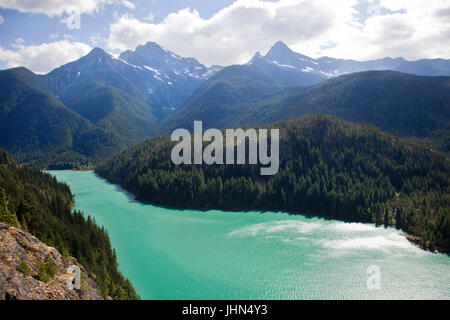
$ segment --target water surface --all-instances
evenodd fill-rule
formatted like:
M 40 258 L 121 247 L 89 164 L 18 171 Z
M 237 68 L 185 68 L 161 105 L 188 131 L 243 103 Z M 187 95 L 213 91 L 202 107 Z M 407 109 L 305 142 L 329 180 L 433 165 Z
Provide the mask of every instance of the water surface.
M 69 184 L 76 199 L 76 209 L 90 215 L 108 230 L 112 244 L 116 251 L 121 270 L 132 282 L 142 299 L 450 299 L 450 258 L 446 255 L 427 252 L 409 243 L 402 232 L 391 228 L 376 227 L 369 224 L 351 223 L 276 212 L 240 212 L 177 210 L 136 202 L 130 194 L 90 172 L 51 171 L 59 180 Z M 369 290 L 367 268 L 374 265 L 379 267 L 380 273 L 380 290 Z

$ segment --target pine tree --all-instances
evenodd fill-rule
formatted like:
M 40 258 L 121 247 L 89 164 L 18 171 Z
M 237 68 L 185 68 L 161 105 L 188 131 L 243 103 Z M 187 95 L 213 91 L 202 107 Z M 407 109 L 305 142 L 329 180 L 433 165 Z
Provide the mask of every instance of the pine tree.
M 6 190 L 2 187 L 0 187 L 0 222 L 2 222 L 17 228 L 20 228 L 20 224 L 15 213 L 11 211 L 8 207 L 8 206 L 10 199 L 6 192 Z

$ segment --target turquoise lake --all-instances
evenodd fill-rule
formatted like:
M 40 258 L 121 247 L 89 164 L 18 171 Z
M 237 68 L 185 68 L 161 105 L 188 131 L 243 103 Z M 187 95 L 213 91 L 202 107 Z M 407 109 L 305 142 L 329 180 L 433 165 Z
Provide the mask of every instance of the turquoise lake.
M 132 195 L 90 172 L 50 171 L 58 180 L 69 184 L 76 199 L 75 208 L 95 218 L 96 222 L 107 229 L 116 252 L 122 273 L 129 278 L 142 299 L 450 299 L 450 256 L 425 251 L 408 242 L 403 232 L 390 228 L 379 227 L 369 224 L 351 223 L 306 216 L 275 212 L 239 212 L 180 210 L 159 207 L 134 201 Z M 379 268 L 379 289 L 369 290 L 367 283 L 370 276 L 367 272 L 370 265 Z

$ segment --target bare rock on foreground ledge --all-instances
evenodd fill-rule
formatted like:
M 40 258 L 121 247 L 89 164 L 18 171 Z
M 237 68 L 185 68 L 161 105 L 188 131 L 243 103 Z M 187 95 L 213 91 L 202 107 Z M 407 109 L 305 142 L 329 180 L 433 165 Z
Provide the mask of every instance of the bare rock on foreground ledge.
M 88 277 L 86 270 L 76 262 L 74 258 L 63 259 L 62 255 L 55 249 L 47 246 L 35 237 L 19 229 L 15 228 L 0 222 L 0 300 L 99 300 L 103 299 L 100 291 L 96 283 Z M 72 276 L 66 269 L 71 265 L 75 265 L 79 267 L 81 271 L 81 284 L 80 289 L 71 289 L 67 283 Z M 49 277 L 46 281 L 42 281 L 42 269 L 46 261 L 52 261 L 52 269 L 54 274 Z

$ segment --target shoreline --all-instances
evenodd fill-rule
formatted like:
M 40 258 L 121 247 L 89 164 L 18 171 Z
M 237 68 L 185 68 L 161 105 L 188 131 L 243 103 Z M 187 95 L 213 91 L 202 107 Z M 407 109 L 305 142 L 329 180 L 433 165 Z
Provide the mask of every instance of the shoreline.
M 290 212 L 285 210 L 269 209 L 256 208 L 248 209 L 227 209 L 214 207 L 208 208 L 187 207 L 177 206 L 153 202 L 137 198 L 135 194 L 132 191 L 128 190 L 118 183 L 112 182 L 107 178 L 100 175 L 94 170 L 76 170 L 73 169 L 69 170 L 61 170 L 59 171 L 80 172 L 94 172 L 99 177 L 106 180 L 109 183 L 120 188 L 133 197 L 133 200 L 143 204 L 147 204 L 160 207 L 178 210 L 197 210 L 202 211 L 219 210 L 231 213 L 237 211 L 242 211 L 246 212 L 257 211 L 265 212 L 268 211 L 279 212 L 290 215 L 302 215 L 316 217 L 330 220 L 334 220 L 349 223 L 360 223 L 372 225 L 379 227 L 387 227 L 383 225 L 377 225 L 372 222 L 365 222 L 354 220 L 350 220 L 335 218 L 331 218 L 326 215 L 315 214 L 306 212 Z M 427 252 L 444 254 L 450 256 L 450 253 L 439 248 L 430 248 L 421 244 L 421 238 L 411 234 L 406 231 L 394 226 L 387 226 L 403 232 L 405 237 L 410 243 Z

